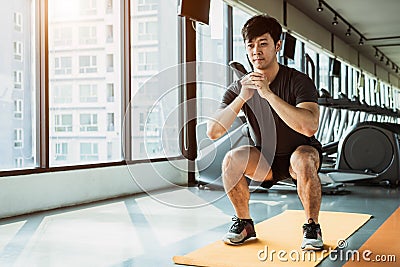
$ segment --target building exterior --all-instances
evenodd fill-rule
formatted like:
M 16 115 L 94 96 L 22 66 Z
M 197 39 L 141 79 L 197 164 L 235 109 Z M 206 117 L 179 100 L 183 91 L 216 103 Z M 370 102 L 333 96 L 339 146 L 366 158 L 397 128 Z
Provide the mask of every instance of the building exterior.
M 24 167 L 32 167 L 36 165 L 35 160 L 35 135 L 33 131 L 33 125 L 35 125 L 35 82 L 33 73 L 35 73 L 33 52 L 34 46 L 34 42 L 32 42 L 31 27 L 32 13 L 30 7 L 30 1 L 18 0 L 20 1 L 9 1 L 3 4 L 0 10 L 0 22 L 2 26 L 2 35 L 4 39 L 0 42 L 0 56 L 1 60 L 0 69 L 0 76 L 1 80 L 0 89 L 0 119 L 1 123 L 0 140 L 0 168 L 5 170 Z

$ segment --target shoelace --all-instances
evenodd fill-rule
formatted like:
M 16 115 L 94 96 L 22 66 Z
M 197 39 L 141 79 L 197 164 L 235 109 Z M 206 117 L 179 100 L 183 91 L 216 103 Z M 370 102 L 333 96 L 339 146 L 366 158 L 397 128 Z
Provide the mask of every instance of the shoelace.
M 236 222 L 231 226 L 231 227 L 230 231 L 235 232 L 240 231 L 240 233 L 243 229 L 246 223 L 247 222 L 242 220 L 236 216 L 235 215 L 232 219 L 232 221 Z
M 313 229 L 311 228 L 314 228 L 310 225 L 304 224 L 303 226 L 304 232 L 304 236 L 307 238 L 315 238 L 314 236 L 316 235 L 313 233 Z
M 313 239 L 317 238 L 318 235 L 317 226 L 313 220 L 314 219 L 309 219 L 308 222 L 308 224 L 304 224 L 303 226 L 304 234 L 305 238 L 313 238 Z

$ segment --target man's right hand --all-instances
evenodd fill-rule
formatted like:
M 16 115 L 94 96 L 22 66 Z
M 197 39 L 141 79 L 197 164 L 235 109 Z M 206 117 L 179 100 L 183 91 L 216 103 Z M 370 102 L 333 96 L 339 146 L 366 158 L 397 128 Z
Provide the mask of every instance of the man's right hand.
M 245 75 L 241 81 L 241 86 L 242 84 L 240 95 L 239 93 L 239 97 L 240 97 L 246 102 L 251 98 L 252 98 L 257 88 L 251 80 L 250 78 L 250 74 Z

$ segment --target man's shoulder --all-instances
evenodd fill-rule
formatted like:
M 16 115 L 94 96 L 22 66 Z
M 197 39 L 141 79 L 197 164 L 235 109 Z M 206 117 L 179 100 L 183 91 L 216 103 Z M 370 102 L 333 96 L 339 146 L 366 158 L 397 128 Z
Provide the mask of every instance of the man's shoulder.
M 280 65 L 282 72 L 295 78 L 299 77 L 304 78 L 309 78 L 306 74 L 294 68 L 284 65 Z

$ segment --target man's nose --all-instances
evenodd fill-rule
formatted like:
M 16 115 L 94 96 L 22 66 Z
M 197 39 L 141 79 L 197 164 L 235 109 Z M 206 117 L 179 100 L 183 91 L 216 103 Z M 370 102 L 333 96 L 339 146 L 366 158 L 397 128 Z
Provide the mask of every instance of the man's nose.
M 260 54 L 261 53 L 260 48 L 260 46 L 256 44 L 257 45 L 254 45 L 252 53 L 254 55 Z

